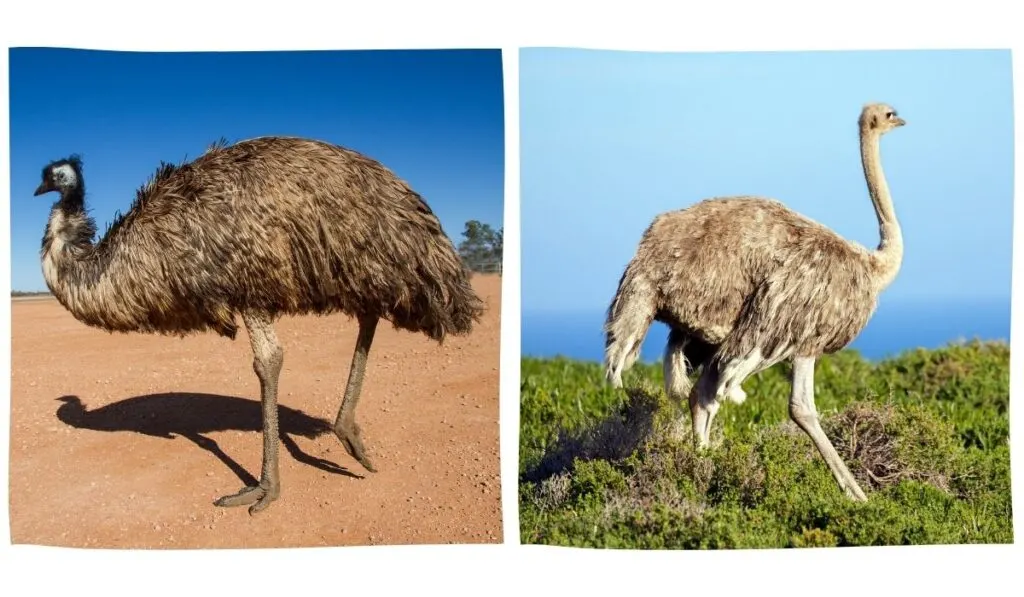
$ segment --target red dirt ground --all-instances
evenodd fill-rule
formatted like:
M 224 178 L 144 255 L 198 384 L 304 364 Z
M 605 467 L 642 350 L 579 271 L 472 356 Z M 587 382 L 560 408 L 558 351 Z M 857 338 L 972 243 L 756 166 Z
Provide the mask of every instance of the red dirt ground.
M 395 330 L 385 321 L 378 328 L 356 417 L 377 473 L 368 473 L 349 456 L 329 428 L 338 408 L 356 338 L 356 322 L 344 316 L 284 318 L 276 327 L 285 352 L 279 392 L 281 429 L 293 442 L 280 448 L 281 497 L 262 512 L 250 517 L 246 508 L 215 508 L 213 500 L 242 488 L 244 476 L 259 476 L 262 448 L 259 388 L 245 331 L 234 342 L 209 334 L 179 338 L 137 334 L 112 334 L 80 324 L 53 299 L 12 301 L 12 404 L 10 482 L 11 539 L 13 543 L 89 547 L 146 548 L 281 547 L 385 544 L 497 543 L 502 541 L 498 424 L 500 277 L 476 276 L 473 285 L 490 308 L 471 336 L 449 338 L 442 347 L 422 335 Z

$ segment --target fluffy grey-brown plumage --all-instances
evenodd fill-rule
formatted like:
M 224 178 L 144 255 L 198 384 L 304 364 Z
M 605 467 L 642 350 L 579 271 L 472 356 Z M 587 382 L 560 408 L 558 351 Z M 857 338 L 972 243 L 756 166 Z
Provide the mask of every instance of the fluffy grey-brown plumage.
M 607 314 L 605 372 L 611 384 L 621 386 L 621 374 L 637 360 L 644 336 L 652 321 L 661 321 L 671 327 L 664 360 L 666 392 L 677 401 L 688 395 L 696 437 L 702 445 L 707 445 L 711 422 L 721 399 L 743 402 L 742 382 L 751 375 L 783 360 L 794 360 L 794 374 L 806 377 L 795 380 L 790 414 L 813 438 L 841 485 L 859 499 L 863 494 L 818 427 L 813 401 L 813 364 L 815 357 L 844 348 L 858 335 L 876 309 L 877 297 L 895 278 L 903 256 L 903 241 L 878 155 L 881 135 L 905 123 L 892 108 L 884 104 L 868 104 L 859 119 L 862 162 L 869 191 L 879 221 L 881 242 L 874 252 L 844 239 L 824 226 L 786 208 L 778 201 L 756 197 L 730 197 L 705 200 L 686 209 L 658 215 L 644 234 L 635 255 L 626 268 Z M 699 367 L 703 371 L 696 387 L 692 389 L 688 375 Z
M 334 429 L 348 451 L 372 472 L 354 417 L 366 359 L 378 320 L 387 319 L 397 328 L 422 333 L 441 343 L 448 334 L 468 334 L 484 309 L 472 289 L 467 271 L 434 213 L 420 196 L 385 166 L 352 150 L 319 141 L 286 137 L 262 137 L 229 145 L 218 143 L 192 162 L 181 165 L 162 164 L 124 216 L 118 217 L 95 245 L 96 226 L 85 210 L 85 191 L 81 160 L 73 156 L 45 166 L 37 193 L 59 192 L 43 237 L 41 254 L 44 277 L 53 294 L 79 321 L 105 330 L 183 335 L 210 330 L 234 339 L 239 315 L 248 328 L 264 403 L 264 472 L 260 486 L 220 500 L 221 505 L 253 504 L 252 513 L 268 505 L 279 493 L 277 474 L 276 385 L 284 355 L 271 325 L 279 315 L 345 313 L 360 320 L 360 332 L 349 381 Z

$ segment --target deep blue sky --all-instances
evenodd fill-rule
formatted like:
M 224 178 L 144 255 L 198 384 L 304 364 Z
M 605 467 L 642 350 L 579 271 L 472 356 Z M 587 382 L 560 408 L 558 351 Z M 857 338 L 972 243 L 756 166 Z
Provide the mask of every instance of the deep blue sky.
M 655 215 L 715 195 L 754 194 L 771 196 L 873 250 L 878 244 L 878 228 L 861 169 L 856 122 L 863 104 L 874 101 L 890 102 L 909 123 L 881 139 L 882 160 L 905 237 L 905 258 L 900 275 L 882 296 L 881 303 L 1003 301 L 1009 311 L 1012 233 L 1013 143 L 1011 60 L 1009 51 L 905 51 L 746 53 L 659 53 L 557 49 L 522 49 L 520 55 L 522 307 L 525 319 L 531 313 L 605 310 L 645 228 Z
M 381 161 L 425 197 L 456 244 L 461 241 L 464 223 L 472 218 L 502 228 L 504 183 L 503 73 L 500 50 L 168 53 L 116 52 L 26 48 L 10 50 L 12 289 L 44 290 L 38 250 L 54 195 L 32 197 L 46 163 L 78 152 L 84 160 L 88 204 L 102 234 L 117 210 L 128 211 L 137 189 L 152 175 L 160 161 L 177 162 L 199 156 L 211 142 L 225 136 L 229 141 L 274 134 L 314 137 L 348 147 Z

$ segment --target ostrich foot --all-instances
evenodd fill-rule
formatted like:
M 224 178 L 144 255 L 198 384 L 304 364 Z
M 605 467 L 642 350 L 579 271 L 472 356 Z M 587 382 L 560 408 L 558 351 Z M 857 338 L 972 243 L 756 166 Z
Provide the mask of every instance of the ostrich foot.
M 214 505 L 221 507 L 234 507 L 246 505 L 250 505 L 249 512 L 251 516 L 265 509 L 272 502 L 278 498 L 280 494 L 279 486 L 268 487 L 263 481 L 260 485 L 244 488 L 235 494 L 224 496 L 215 501 Z
M 344 423 L 335 427 L 334 431 L 348 454 L 360 463 L 368 472 L 377 472 L 367 455 L 364 445 L 361 439 L 359 427 L 353 422 L 345 424 Z
M 868 502 L 867 498 L 859 486 L 855 485 L 851 487 L 846 485 L 843 489 L 846 495 L 851 499 L 861 502 Z

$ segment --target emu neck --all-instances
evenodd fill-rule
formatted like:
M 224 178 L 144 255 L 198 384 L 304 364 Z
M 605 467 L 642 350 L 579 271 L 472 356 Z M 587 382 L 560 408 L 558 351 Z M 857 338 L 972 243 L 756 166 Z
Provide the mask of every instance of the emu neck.
M 84 212 L 85 209 L 84 188 L 80 185 L 72 189 L 66 191 L 62 193 L 58 202 L 54 205 L 54 209 L 60 209 L 63 211 L 71 213 Z
M 879 224 L 880 242 L 874 256 L 879 267 L 877 280 L 881 289 L 891 284 L 900 268 L 903 254 L 903 241 L 901 229 L 896 217 L 892 200 L 881 163 L 880 152 L 880 134 L 873 130 L 861 129 L 861 157 L 868 190 L 875 209 Z
M 93 247 L 92 241 L 96 231 L 95 222 L 86 214 L 83 194 L 81 190 L 66 192 L 52 208 L 42 242 L 41 253 L 44 278 L 51 291 L 66 307 L 75 312 L 81 296 L 87 289 L 82 286 L 92 286 L 94 281 L 82 275 L 82 263 L 92 251 Z

